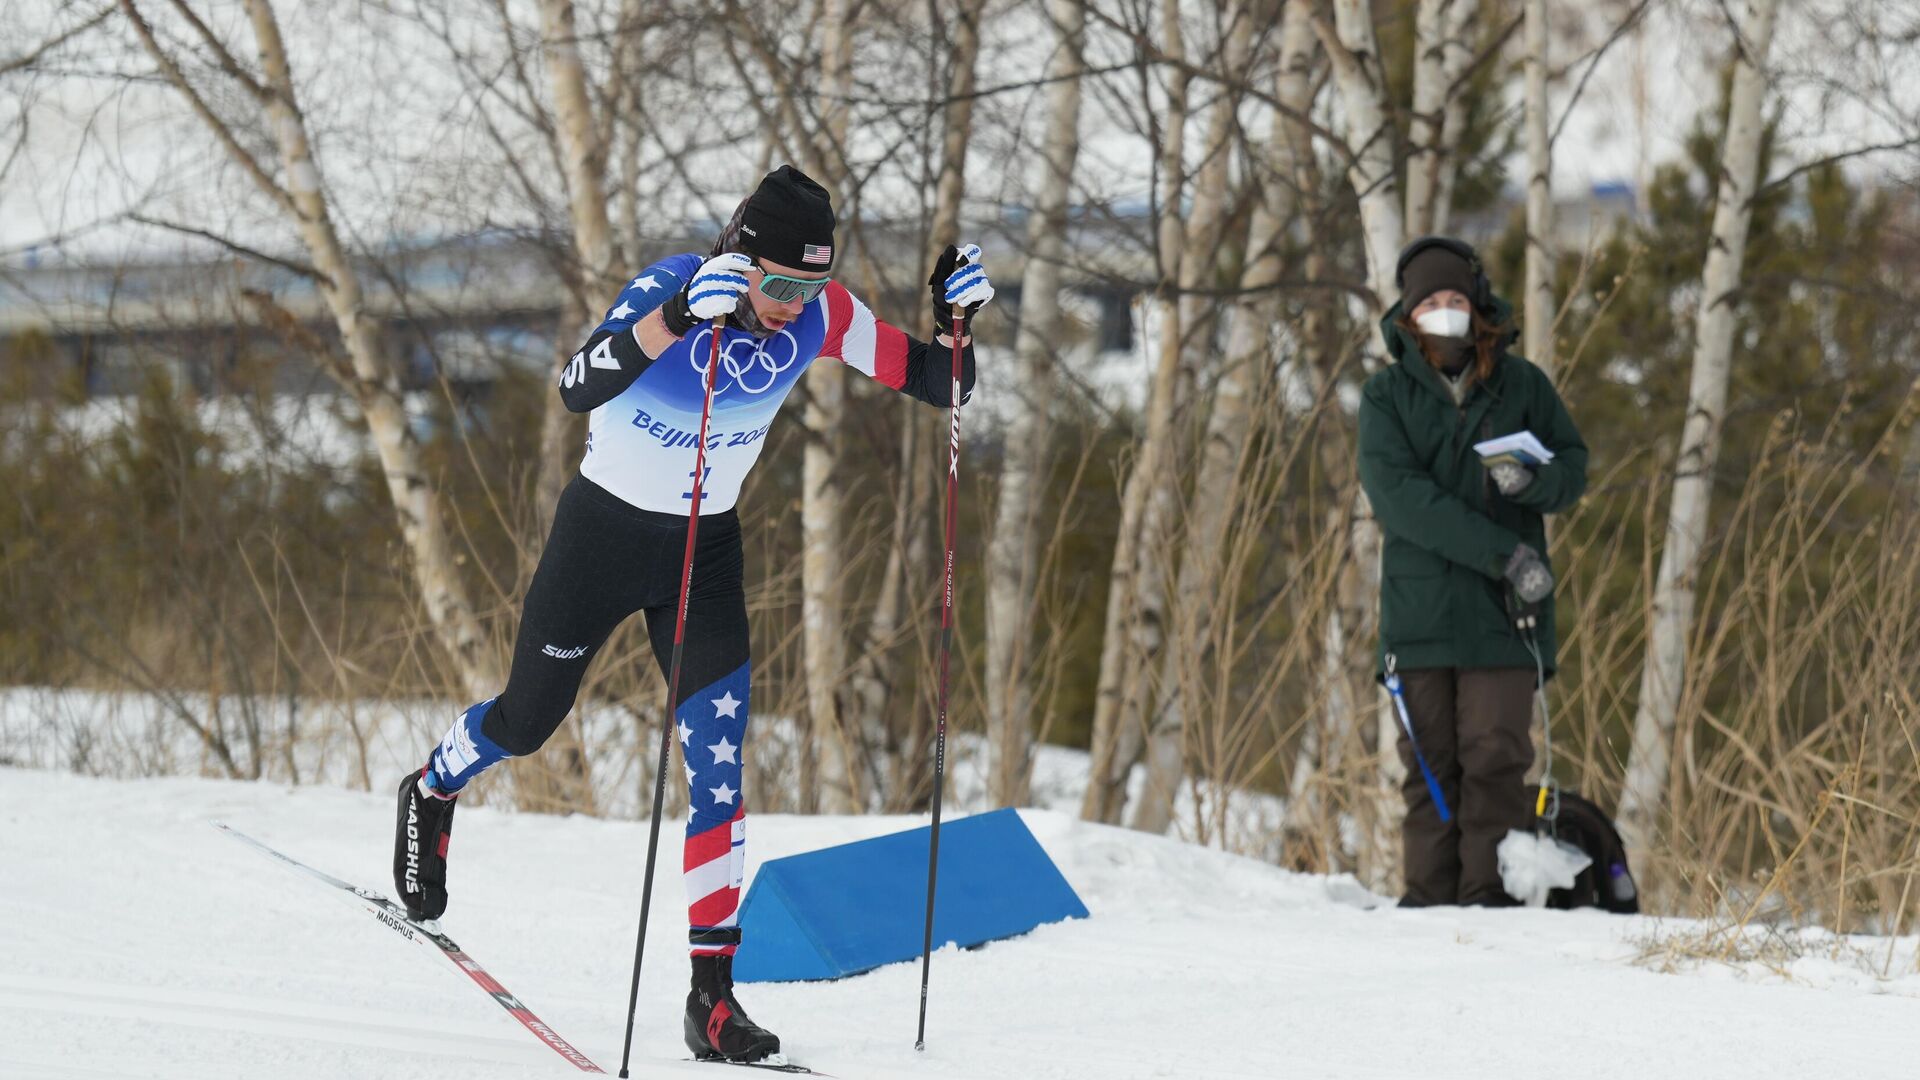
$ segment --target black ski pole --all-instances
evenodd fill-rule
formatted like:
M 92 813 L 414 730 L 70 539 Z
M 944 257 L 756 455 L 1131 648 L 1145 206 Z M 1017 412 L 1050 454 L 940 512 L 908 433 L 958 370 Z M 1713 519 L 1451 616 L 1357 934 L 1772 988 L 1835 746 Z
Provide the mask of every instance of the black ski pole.
M 916 1051 L 924 1051 L 935 903 L 950 683 L 949 674 L 954 618 L 954 579 L 960 427 L 962 364 L 961 340 L 965 329 L 963 308 L 953 306 L 952 345 L 950 455 L 945 512 L 945 561 L 941 637 L 938 665 L 939 681 L 935 749 L 935 772 L 931 809 L 931 823 L 922 974 Z
M 639 985 L 659 842 L 666 773 L 677 702 L 692 572 L 705 470 L 704 462 L 714 392 L 715 370 L 720 363 L 723 319 L 716 319 L 710 324 L 711 346 L 709 364 L 704 374 L 703 408 L 692 483 L 690 512 L 673 648 L 669 668 L 667 707 L 659 748 L 643 884 L 642 902 L 631 983 L 625 1035 L 619 1078 L 628 1078 Z

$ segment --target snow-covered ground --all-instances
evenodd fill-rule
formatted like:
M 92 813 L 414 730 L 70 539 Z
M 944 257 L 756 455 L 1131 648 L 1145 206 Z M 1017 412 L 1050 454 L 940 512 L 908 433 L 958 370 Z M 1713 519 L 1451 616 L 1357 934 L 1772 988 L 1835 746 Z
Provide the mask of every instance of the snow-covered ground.
M 1631 963 L 1649 940 L 1690 927 L 1584 913 L 1394 910 L 1346 880 L 1297 876 L 1252 860 L 1034 810 L 1025 817 L 1093 914 L 977 950 L 936 956 L 926 1052 L 912 1051 L 919 967 L 903 963 L 843 983 L 746 986 L 742 998 L 798 1058 L 844 1078 L 1117 1078 L 1606 1076 L 1611 1077 L 1911 1077 L 1920 1058 L 1920 986 L 1912 939 L 1892 943 L 1890 978 L 1832 959 L 1801 959 L 1782 980 L 1759 967 L 1707 966 L 1708 977 L 1658 975 Z M 113 780 L 0 768 L 0 1076 L 193 1078 L 554 1077 L 577 1074 L 444 964 L 206 825 L 220 818 L 343 877 L 380 887 L 389 874 L 390 800 L 382 793 L 189 779 Z M 638 822 L 518 814 L 477 806 L 460 815 L 447 929 L 548 1022 L 610 1072 L 617 1067 L 645 832 Z M 678 874 L 658 881 L 634 1076 L 719 1075 L 712 1066 L 675 1065 L 683 988 Z M 752 823 L 753 862 L 907 827 L 911 819 L 760 816 Z M 1890 943 L 1854 940 L 1878 965 Z

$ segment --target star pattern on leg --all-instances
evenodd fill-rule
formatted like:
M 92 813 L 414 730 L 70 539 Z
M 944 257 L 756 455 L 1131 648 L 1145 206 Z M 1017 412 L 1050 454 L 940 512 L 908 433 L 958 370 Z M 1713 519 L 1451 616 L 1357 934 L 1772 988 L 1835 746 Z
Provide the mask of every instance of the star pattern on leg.
M 683 747 L 689 746 L 692 732 L 691 728 L 686 724 L 684 720 L 678 722 L 678 731 L 679 739 Z
M 686 777 L 690 788 L 696 781 L 696 771 L 691 765 L 683 762 Z
M 712 700 L 717 716 L 725 717 L 731 719 L 738 719 L 738 710 L 742 702 L 734 697 L 729 690 L 721 698 Z
M 736 754 L 738 747 L 733 744 L 724 736 L 719 743 L 710 745 L 706 748 L 714 755 L 714 764 L 726 763 L 739 764 Z
M 724 782 L 720 786 L 710 789 L 716 803 L 732 804 L 737 791 Z

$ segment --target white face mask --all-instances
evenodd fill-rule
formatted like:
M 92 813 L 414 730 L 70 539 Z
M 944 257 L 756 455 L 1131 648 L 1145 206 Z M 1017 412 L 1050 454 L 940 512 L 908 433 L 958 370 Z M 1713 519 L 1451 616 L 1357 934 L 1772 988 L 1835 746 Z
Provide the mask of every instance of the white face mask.
M 1471 324 L 1469 312 L 1457 309 L 1443 308 L 1427 311 L 1415 317 L 1415 324 L 1422 332 L 1431 336 L 1454 338 L 1464 338 L 1468 336 Z

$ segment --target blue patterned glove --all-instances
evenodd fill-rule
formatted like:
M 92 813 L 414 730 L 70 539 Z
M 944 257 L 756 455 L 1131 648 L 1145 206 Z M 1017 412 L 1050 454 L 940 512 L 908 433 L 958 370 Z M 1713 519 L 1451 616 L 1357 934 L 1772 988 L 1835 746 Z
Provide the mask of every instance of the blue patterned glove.
M 681 338 L 700 323 L 732 314 L 751 284 L 744 273 L 754 267 L 753 259 L 744 253 L 730 252 L 713 257 L 702 265 L 682 292 L 669 299 L 660 311 L 668 330 Z
M 937 261 L 929 282 L 937 334 L 952 336 L 953 307 L 957 305 L 966 311 L 969 324 L 976 311 L 992 299 L 995 292 L 981 261 L 981 249 L 977 245 L 969 244 L 957 247 L 949 245 Z

